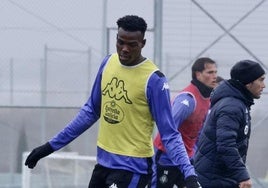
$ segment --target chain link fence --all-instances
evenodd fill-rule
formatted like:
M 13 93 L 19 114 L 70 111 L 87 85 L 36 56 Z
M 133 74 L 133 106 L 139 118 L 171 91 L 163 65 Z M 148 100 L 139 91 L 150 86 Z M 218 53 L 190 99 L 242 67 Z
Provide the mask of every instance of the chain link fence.
M 76 0 L 69 0 L 64 3 L 49 1 L 28 2 L 29 1 L 3 1 L 0 7 L 0 99 L 0 140 L 2 144 L 0 160 L 0 187 L 21 187 L 21 156 L 23 151 L 28 151 L 48 140 L 64 127 L 75 115 L 88 98 L 93 82 L 102 59 L 102 53 L 101 45 L 108 47 L 113 53 L 116 32 L 110 32 L 109 44 L 103 44 L 103 29 L 116 28 L 116 19 L 126 14 L 137 14 L 142 16 L 147 20 L 150 30 L 144 52 L 146 56 L 152 59 L 155 40 L 161 40 L 161 63 L 162 71 L 168 78 L 173 95 L 187 85 L 191 78 L 190 68 L 194 60 L 201 56 L 207 56 L 215 60 L 218 65 L 218 74 L 228 80 L 230 67 L 237 61 L 246 58 L 258 61 L 267 69 L 268 56 L 267 52 L 268 44 L 268 14 L 267 10 L 268 4 L 266 0 L 250 1 L 252 0 L 238 1 L 228 0 L 222 1 L 205 0 L 201 1 L 175 0 L 122 1 L 118 0 L 108 1 L 104 0 L 95 2 Z M 248 166 L 254 180 L 256 187 L 267 187 L 265 183 L 268 178 L 268 148 L 266 139 L 268 117 L 266 111 L 268 107 L 268 91 L 266 87 L 261 99 L 252 107 L 252 123 L 253 127 L 248 158 Z M 74 151 L 82 155 L 96 155 L 96 145 L 97 125 L 93 125 L 90 131 L 86 131 L 83 135 L 66 147 L 64 151 Z M 154 38 L 155 32 L 154 15 L 160 13 L 153 10 L 157 2 L 162 8 L 162 35 L 158 38 Z M 31 55 L 27 57 L 13 56 L 5 57 L 9 49 L 13 49 L 14 55 L 21 51 Z M 15 20 L 24 20 L 30 20 L 24 25 Z M 28 44 L 33 46 L 29 49 L 25 49 Z M 36 55 L 37 49 L 41 49 L 38 56 Z M 12 25 L 4 25 L 5 21 Z M 7 14 L 8 9 L 13 15 Z M 88 14 L 94 12 L 94 17 Z M 18 18 L 15 13 L 20 13 Z

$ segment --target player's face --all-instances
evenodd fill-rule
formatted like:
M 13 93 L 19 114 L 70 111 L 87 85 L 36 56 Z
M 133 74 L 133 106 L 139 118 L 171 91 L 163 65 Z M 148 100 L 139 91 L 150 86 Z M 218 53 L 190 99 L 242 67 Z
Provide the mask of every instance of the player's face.
M 145 44 L 146 39 L 145 41 L 143 34 L 139 31 L 133 31 L 135 32 L 127 31 L 123 30 L 125 29 L 119 28 L 118 30 L 116 46 L 119 59 L 122 64 L 130 66 L 131 65 L 135 65 L 139 63 L 142 57 L 141 55 L 141 51 Z
M 265 86 L 264 79 L 265 81 L 265 75 L 264 75 L 260 77 L 254 81 L 246 85 L 246 87 L 252 94 L 255 99 L 259 99 Z
M 198 80 L 204 84 L 209 87 L 214 88 L 217 86 L 217 80 L 216 82 L 217 76 L 217 68 L 216 64 L 207 63 L 203 66 L 205 66 L 205 69 L 201 72 L 197 72 L 196 75 L 197 80 Z

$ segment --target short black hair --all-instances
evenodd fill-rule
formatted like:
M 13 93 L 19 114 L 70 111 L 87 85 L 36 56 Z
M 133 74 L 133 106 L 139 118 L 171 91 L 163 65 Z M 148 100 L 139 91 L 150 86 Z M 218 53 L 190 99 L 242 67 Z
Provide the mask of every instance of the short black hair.
M 134 15 L 127 15 L 123 17 L 118 19 L 117 22 L 118 28 L 122 28 L 126 31 L 140 31 L 144 36 L 146 29 L 147 31 L 147 24 L 144 19 L 138 16 Z
M 196 79 L 196 75 L 195 72 L 202 72 L 205 68 L 205 64 L 209 63 L 211 64 L 215 64 L 217 63 L 213 60 L 207 57 L 200 57 L 202 58 L 198 58 L 194 63 L 192 66 L 192 79 Z

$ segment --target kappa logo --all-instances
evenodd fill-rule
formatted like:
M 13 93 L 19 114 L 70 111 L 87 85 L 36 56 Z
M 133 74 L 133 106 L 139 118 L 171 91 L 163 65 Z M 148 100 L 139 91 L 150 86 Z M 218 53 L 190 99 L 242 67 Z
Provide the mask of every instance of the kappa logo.
M 162 90 L 169 89 L 169 87 L 168 83 L 164 83 L 162 87 Z
M 104 95 L 108 94 L 110 98 L 112 98 L 118 100 L 124 99 L 124 101 L 128 104 L 132 104 L 132 102 L 129 98 L 127 92 L 124 87 L 125 87 L 124 81 L 122 80 L 118 80 L 118 78 L 114 77 L 109 84 L 108 82 L 106 86 L 103 90 L 102 93 Z
M 113 184 L 108 187 L 110 188 L 118 188 L 117 184 L 113 183 Z
M 181 103 L 189 107 L 189 101 L 186 99 L 184 99 Z

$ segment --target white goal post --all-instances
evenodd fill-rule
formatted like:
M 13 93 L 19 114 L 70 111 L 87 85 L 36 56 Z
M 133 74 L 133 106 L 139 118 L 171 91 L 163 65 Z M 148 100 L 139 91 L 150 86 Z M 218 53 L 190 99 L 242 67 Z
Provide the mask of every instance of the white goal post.
M 22 188 L 45 188 L 43 187 L 52 188 L 81 188 L 87 187 L 94 167 L 96 163 L 96 156 L 85 156 L 79 155 L 74 152 L 57 152 L 50 155 L 40 160 L 34 169 L 30 169 L 24 165 L 26 159 L 30 152 L 24 152 L 22 158 Z

